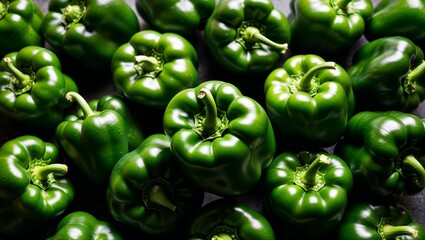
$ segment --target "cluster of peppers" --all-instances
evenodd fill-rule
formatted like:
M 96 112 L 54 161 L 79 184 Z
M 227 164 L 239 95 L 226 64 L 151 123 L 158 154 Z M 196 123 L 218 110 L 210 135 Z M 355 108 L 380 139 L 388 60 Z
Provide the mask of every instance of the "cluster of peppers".
M 135 10 L 123 0 L 49 0 L 47 14 L 33 0 L 0 0 L 0 35 L 10 37 L 0 39 L 0 115 L 27 133 L 4 142 L 0 148 L 0 237 L 15 239 L 40 233 L 42 239 L 124 239 L 131 236 L 153 239 L 206 239 L 210 240 L 275 239 L 319 239 L 332 237 L 339 239 L 424 239 L 425 230 L 398 201 L 399 197 L 417 195 L 425 188 L 425 120 L 413 113 L 425 99 L 425 29 L 425 5 L 424 1 L 383 0 L 374 6 L 371 0 L 349 1 L 291 0 L 289 16 L 276 8 L 271 0 L 174 0 L 170 1 L 136 0 Z M 95 74 L 108 70 L 115 94 L 106 94 L 90 100 L 84 96 L 91 91 L 81 88 L 81 79 L 64 68 L 68 60 Z M 199 52 L 194 43 L 200 34 L 204 37 L 205 47 L 219 69 L 236 80 L 203 79 L 199 72 Z M 262 99 L 244 94 L 241 76 L 261 77 Z M 141 122 L 147 110 L 158 114 L 159 129 L 149 129 Z M 252 193 L 259 194 L 264 209 L 260 211 L 243 200 Z M 354 47 L 349 66 L 339 62 Z M 205 193 L 218 197 L 205 204 Z M 142 31 L 138 16 L 144 20 L 148 27 Z M 361 46 L 356 46 L 363 35 L 367 41 Z M 410 27 L 400 26 L 401 22 L 409 22 Z M 285 58 L 289 49 L 292 55 Z

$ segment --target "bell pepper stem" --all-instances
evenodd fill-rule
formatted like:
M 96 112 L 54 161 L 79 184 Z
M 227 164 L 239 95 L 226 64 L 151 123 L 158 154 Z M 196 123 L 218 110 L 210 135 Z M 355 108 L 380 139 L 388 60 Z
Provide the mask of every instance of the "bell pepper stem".
M 352 0 L 340 0 L 338 1 L 337 2 L 337 6 L 341 9 L 345 11 L 346 9 L 347 11 L 348 6 Z
M 2 19 L 7 13 L 7 5 L 5 5 L 9 2 L 6 2 L 0 1 L 0 19 Z
M 78 23 L 83 16 L 85 11 L 85 9 L 83 6 L 76 4 L 71 4 L 62 9 L 63 21 L 62 19 L 63 23 L 67 26 L 67 28 L 73 24 Z
M 232 238 L 229 234 L 225 233 L 222 233 L 212 236 L 211 240 L 234 240 L 234 238 Z
M 412 170 L 413 174 L 417 177 L 416 181 L 416 185 L 420 188 L 425 188 L 425 169 L 423 165 L 417 160 L 415 156 L 411 155 L 408 155 L 402 160 L 401 165 L 402 163 L 402 169 L 405 169 Z
M 141 69 L 141 73 L 139 74 L 142 74 L 146 72 L 151 72 L 158 68 L 159 64 L 160 64 L 158 60 L 155 57 L 142 55 L 136 55 L 134 59 L 134 63 L 140 67 L 137 69 Z
M 19 69 L 14 66 L 12 58 L 6 57 L 5 56 L 4 61 L 6 64 L 7 69 L 12 73 L 16 80 L 15 85 L 19 88 L 23 88 L 27 86 L 31 82 L 31 78 L 29 75 L 25 74 L 19 70 Z
M 212 133 L 216 132 L 219 127 L 220 121 L 218 117 L 217 108 L 215 101 L 209 89 L 205 88 L 202 88 L 198 93 L 197 95 L 198 99 L 202 100 L 206 108 L 206 116 L 203 121 L 202 124 L 204 130 L 208 133 Z
M 66 174 L 68 170 L 68 169 L 67 165 L 63 164 L 51 164 L 47 165 L 34 167 L 33 172 L 34 177 L 39 180 L 45 180 L 48 178 L 49 174 L 53 173 Z
M 416 238 L 418 234 L 418 231 L 415 229 L 409 226 L 398 226 L 388 225 L 384 225 L 382 228 L 382 233 L 386 238 L 387 239 L 395 239 L 399 236 L 405 235 L 409 235 L 413 237 L 414 238 Z
M 303 91 L 308 92 L 311 90 L 312 86 L 311 81 L 316 74 L 320 71 L 326 69 L 336 69 L 336 63 L 334 62 L 324 62 L 322 63 L 317 65 L 308 70 L 302 77 L 298 82 L 296 86 L 299 91 Z
M 306 171 L 303 174 L 301 178 L 301 181 L 305 184 L 311 186 L 315 185 L 317 180 L 316 175 L 322 165 L 326 165 L 330 164 L 331 160 L 331 158 L 323 154 L 320 154 L 308 167 Z
M 404 84 L 404 89 L 406 93 L 411 94 L 416 91 L 416 79 L 420 77 L 424 74 L 425 74 L 425 61 L 422 61 L 420 65 L 419 65 L 414 69 L 408 73 L 405 79 Z
M 243 34 L 243 39 L 248 42 L 252 43 L 253 42 L 260 42 L 269 46 L 276 49 L 281 50 L 281 54 L 285 54 L 288 48 L 288 43 L 280 44 L 272 41 L 268 38 L 263 35 L 258 28 L 252 26 L 248 26 L 244 31 Z
M 153 185 L 149 190 L 149 200 L 156 204 L 163 206 L 173 211 L 177 210 L 176 209 L 176 206 L 172 203 L 166 195 L 163 189 L 160 185 Z
M 89 116 L 94 115 L 94 111 L 91 108 L 87 102 L 81 95 L 76 92 L 68 92 L 66 95 L 66 99 L 70 102 L 71 102 L 75 99 L 81 108 L 84 114 L 85 119 L 86 118 Z

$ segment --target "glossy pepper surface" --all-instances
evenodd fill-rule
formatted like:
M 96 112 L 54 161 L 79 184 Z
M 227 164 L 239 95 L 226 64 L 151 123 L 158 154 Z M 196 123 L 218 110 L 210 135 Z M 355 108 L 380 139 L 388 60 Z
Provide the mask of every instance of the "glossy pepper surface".
M 163 120 L 163 127 L 166 134 L 171 137 L 171 148 L 179 165 L 190 179 L 204 190 L 220 196 L 235 196 L 249 191 L 258 183 L 263 170 L 268 166 L 274 155 L 276 148 L 275 138 L 272 126 L 267 114 L 261 105 L 250 97 L 245 96 L 232 84 L 217 80 L 205 81 L 197 87 L 184 90 L 178 93 L 169 103 L 164 113 Z
M 220 198 L 212 201 L 203 206 L 200 212 L 196 215 L 191 223 L 187 239 L 194 240 L 208 239 L 215 240 L 244 240 L 253 239 L 272 240 L 276 239 L 273 228 L 267 219 L 260 213 L 245 203 L 236 199 L 228 198 Z
M 269 74 L 265 81 L 264 86 L 266 108 L 273 124 L 282 135 L 283 144 L 287 144 L 303 146 L 310 146 L 327 147 L 336 143 L 342 135 L 349 118 L 353 113 L 355 104 L 353 90 L 351 86 L 350 78 L 344 68 L 333 62 L 326 61 L 318 55 L 309 54 L 307 55 L 295 55 L 286 60 L 281 68 L 277 68 Z
M 338 156 L 322 151 L 306 151 L 297 152 L 285 151 L 274 158 L 272 162 L 267 169 L 264 175 L 263 183 L 265 191 L 265 198 L 268 208 L 278 221 L 282 223 L 281 227 L 286 229 L 288 236 L 294 237 L 302 235 L 307 238 L 322 236 L 327 233 L 339 223 L 343 216 L 348 204 L 348 196 L 352 189 L 353 177 L 350 169 L 346 163 Z
M 13 52 L 6 55 L 0 62 L 0 114 L 14 120 L 45 129 L 50 128 L 55 128 L 58 123 L 64 119 L 64 109 L 71 105 L 64 99 L 66 91 L 78 91 L 76 83 L 69 77 L 63 73 L 61 63 L 56 54 L 50 50 L 46 48 L 35 46 L 29 46 L 23 48 L 17 52 Z
M 204 29 L 206 21 L 214 9 L 216 2 L 215 0 L 158 0 L 136 0 L 136 9 L 142 18 L 154 29 L 162 33 L 170 32 L 178 34 L 185 37 L 194 37 L 197 32 Z
M 237 73 L 260 72 L 264 72 L 272 68 L 282 56 L 286 53 L 291 36 L 288 20 L 284 14 L 274 7 L 272 1 L 268 0 L 220 0 L 217 4 L 213 12 L 209 18 L 205 27 L 204 35 L 207 46 L 215 60 L 229 71 Z
M 383 197 L 392 196 L 399 197 L 399 196 L 416 194 L 425 188 L 425 169 L 424 144 L 425 132 L 424 121 L 415 115 L 396 111 L 378 112 L 377 111 L 371 112 L 366 111 L 355 114 L 350 120 L 348 124 L 342 140 L 335 147 L 335 153 L 347 162 L 351 169 L 354 176 L 355 182 L 364 192 L 370 192 L 369 196 Z
M 152 30 L 143 30 L 133 35 L 126 44 L 121 45 L 116 51 L 112 60 L 112 68 L 113 80 L 115 88 L 129 100 L 142 105 L 163 109 L 174 95 L 181 90 L 198 85 L 199 79 L 197 70 L 198 62 L 198 56 L 196 51 L 192 44 L 178 34 L 172 33 L 162 33 Z
M 44 39 L 41 28 L 41 24 L 44 14 L 40 6 L 32 0 L 0 0 L 0 37 L 0 58 L 9 53 L 18 51 L 22 48 L 28 46 L 44 46 Z
M 47 238 L 47 240 L 61 240 L 66 239 L 70 240 L 91 239 L 116 240 L 121 240 L 122 238 L 113 226 L 108 222 L 100 220 L 88 212 L 82 211 L 76 211 L 69 213 L 61 219 L 56 228 L 56 230 L 53 236 Z
M 356 101 L 356 111 L 382 111 L 393 110 L 406 112 L 410 112 L 416 109 L 425 98 L 425 64 L 423 51 L 409 39 L 401 36 L 393 36 L 377 39 L 367 43 L 357 50 L 353 57 L 352 64 L 347 72 L 350 76 Z
M 401 205 L 389 202 L 383 202 L 374 204 L 363 202 L 358 202 L 349 207 L 343 219 L 337 229 L 339 240 L 355 240 L 378 239 L 392 239 L 415 240 L 425 239 L 425 231 L 424 227 L 413 219 L 411 213 Z
M 60 123 L 56 129 L 56 138 L 70 160 L 74 162 L 80 170 L 91 182 L 100 186 L 107 186 L 111 172 L 116 163 L 122 156 L 128 152 L 128 146 L 127 127 L 124 119 L 119 113 L 111 109 L 104 109 L 101 111 L 96 111 L 92 109 L 84 98 L 80 94 L 73 92 L 68 92 L 65 97 L 70 101 L 76 101 L 81 108 L 84 114 L 79 117 L 75 115 L 69 115 Z
M 330 57 L 334 58 L 338 58 L 341 53 L 346 51 L 355 45 L 358 40 L 362 37 L 365 27 L 365 22 L 373 15 L 373 6 L 371 0 L 339 0 L 335 1 L 331 0 L 291 0 L 290 5 L 290 12 L 288 16 L 288 20 L 290 24 L 291 36 L 291 49 L 298 54 L 316 54 L 326 58 Z
M 117 163 L 111 174 L 109 185 L 107 192 L 107 200 L 110 212 L 115 219 L 122 223 L 133 227 L 150 236 L 171 236 L 175 237 L 175 233 L 182 233 L 187 227 L 187 221 L 197 210 L 201 208 L 203 200 L 203 191 L 195 187 L 185 176 L 175 162 L 175 158 L 171 152 L 170 145 L 170 139 L 163 134 L 153 134 L 148 137 L 140 144 L 138 148 L 125 154 Z
M 120 45 L 125 43 L 130 39 L 132 35 L 139 31 L 139 22 L 136 14 L 126 1 L 122 0 L 50 0 L 48 7 L 48 11 L 42 21 L 42 29 L 46 42 L 51 46 L 71 56 L 84 66 L 92 70 L 101 70 L 105 68 L 109 68 L 112 56 L 115 51 Z

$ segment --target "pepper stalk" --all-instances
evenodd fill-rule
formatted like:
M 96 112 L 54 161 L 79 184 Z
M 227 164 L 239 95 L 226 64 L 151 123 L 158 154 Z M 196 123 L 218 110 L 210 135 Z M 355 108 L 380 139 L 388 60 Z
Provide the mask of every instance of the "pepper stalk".
M 297 90 L 301 91 L 310 92 L 315 87 L 313 83 L 312 84 L 312 80 L 317 73 L 322 70 L 327 69 L 336 69 L 336 63 L 334 62 L 324 62 L 322 63 L 317 65 L 308 70 L 301 78 L 297 83 L 296 86 Z
M 275 42 L 270 40 L 270 39 L 263 35 L 257 27 L 252 26 L 248 26 L 243 32 L 243 40 L 249 43 L 255 43 L 259 42 L 269 46 L 276 49 L 280 50 L 282 54 L 285 54 L 288 49 L 288 45 L 287 43 L 281 44 Z

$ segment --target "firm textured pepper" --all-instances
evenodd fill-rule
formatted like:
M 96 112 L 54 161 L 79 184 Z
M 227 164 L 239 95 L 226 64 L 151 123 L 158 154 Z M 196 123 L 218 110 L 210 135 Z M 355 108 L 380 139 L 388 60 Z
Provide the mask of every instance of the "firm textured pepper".
M 341 221 L 348 204 L 348 196 L 352 189 L 353 181 L 353 177 L 350 169 L 346 163 L 338 156 L 322 151 L 303 151 L 297 152 L 285 151 L 274 158 L 264 175 L 263 184 L 265 191 L 265 197 L 267 206 L 273 216 L 281 223 L 280 226 L 290 239 L 299 239 L 295 236 L 302 236 L 306 239 L 317 238 L 328 233 Z
M 377 39 L 367 43 L 357 50 L 354 55 L 352 60 L 352 64 L 347 72 L 350 76 L 356 101 L 356 112 L 369 110 L 372 111 L 381 111 L 394 110 L 406 112 L 410 112 L 416 109 L 425 98 L 425 64 L 423 51 L 409 39 L 399 36 L 394 36 Z
M 65 176 L 68 169 L 66 165 L 58 162 L 60 156 L 58 148 L 53 143 L 45 142 L 41 139 L 32 135 L 25 135 L 12 139 L 3 144 L 0 149 L 0 200 L 6 202 L 10 202 L 10 207 L 16 215 L 22 219 L 38 220 L 52 219 L 63 213 L 69 206 L 73 200 L 74 196 L 74 192 L 72 184 Z M 13 215 L 9 217 L 13 218 Z
M 266 112 L 260 104 L 253 99 L 243 95 L 238 88 L 229 83 L 217 80 L 210 80 L 203 83 L 194 88 L 187 89 L 180 92 L 170 101 L 164 113 L 163 120 L 163 127 L 166 134 L 171 137 L 171 148 L 179 165 L 190 179 L 204 190 L 220 196 L 236 196 L 248 192 L 258 183 L 263 170 L 268 166 L 274 155 L 276 147 L 273 128 Z
M 347 162 L 353 173 L 355 180 L 355 187 L 361 188 L 363 192 L 370 192 L 368 196 L 384 197 L 391 196 L 399 197 L 399 196 L 416 194 L 425 188 L 425 151 L 425 128 L 424 121 L 413 114 L 395 111 L 379 112 L 375 111 L 371 112 L 366 111 L 355 114 L 349 121 L 342 140 L 338 142 L 334 149 L 335 153 Z
M 339 240 L 347 240 L 386 239 L 399 239 L 420 240 L 425 239 L 425 229 L 420 223 L 412 219 L 411 212 L 401 205 L 395 203 L 387 202 L 373 204 L 365 202 L 357 202 L 357 203 L 350 205 L 346 212 L 344 217 L 337 229 L 337 235 Z
M 198 188 L 186 178 L 184 174 L 176 164 L 175 159 L 170 148 L 170 139 L 163 134 L 153 134 L 148 137 L 142 142 L 138 148 L 124 155 L 117 163 L 112 172 L 107 193 L 107 200 L 110 211 L 113 217 L 118 221 L 124 224 L 132 226 L 136 229 L 147 235 L 154 236 L 170 236 L 174 239 L 177 233 L 183 233 L 187 229 L 188 221 L 196 211 L 202 207 L 204 192 Z
M 136 14 L 126 1 L 122 0 L 50 0 L 48 7 L 48 11 L 42 21 L 42 29 L 46 42 L 51 46 L 71 56 L 84 66 L 92 70 L 102 70 L 110 67 L 110 62 L 113 54 L 120 45 L 125 43 L 130 39 L 132 35 L 139 31 L 139 22 Z
M 83 111 L 83 116 L 69 115 L 60 123 L 56 129 L 56 138 L 68 157 L 75 163 L 80 170 L 89 180 L 98 185 L 107 186 L 111 172 L 116 163 L 122 156 L 128 152 L 128 143 L 126 122 L 120 114 L 114 110 L 110 109 L 105 109 L 101 111 L 97 111 L 93 110 L 82 96 L 75 92 L 68 92 L 65 97 L 70 101 L 76 101 Z
M 0 37 L 0 57 L 2 57 L 6 54 L 18 51 L 22 48 L 28 46 L 44 46 L 44 39 L 41 28 L 41 24 L 44 14 L 40 6 L 32 0 L 0 0 Z
M 214 0 L 146 0 L 136 0 L 136 9 L 145 22 L 146 22 L 154 29 L 162 33 L 171 32 L 187 37 L 194 37 L 196 33 L 204 29 L 206 21 L 214 9 L 216 1 Z
M 119 240 L 123 239 L 122 238 L 115 228 L 108 222 L 97 219 L 97 217 L 93 215 L 88 212 L 80 211 L 75 211 L 68 214 L 60 220 L 56 228 L 54 235 L 47 238 L 47 240 L 61 240 L 66 239 L 70 240 L 89 239 Z
M 115 53 L 112 60 L 112 68 L 113 80 L 115 88 L 129 100 L 142 105 L 163 109 L 174 95 L 181 90 L 198 85 L 199 79 L 197 70 L 198 62 L 198 55 L 193 45 L 184 38 L 174 33 L 166 33 L 162 34 L 153 30 L 143 30 L 133 35 L 129 41 L 118 48 Z
M 204 35 L 207 46 L 215 59 L 221 66 L 230 71 L 237 73 L 264 72 L 272 68 L 287 51 L 291 36 L 290 26 L 286 17 L 282 12 L 275 8 L 272 1 L 268 0 L 220 0 L 217 4 L 213 12 L 209 18 L 205 27 Z
M 288 16 L 288 20 L 290 24 L 291 36 L 291 49 L 297 54 L 316 54 L 323 57 L 336 59 L 356 44 L 363 34 L 365 29 L 365 22 L 373 15 L 373 6 L 371 0 L 297 0 L 291 0 L 290 5 L 290 12 Z
M 353 113 L 355 104 L 353 90 L 351 86 L 350 78 L 344 68 L 333 62 L 327 62 L 318 55 L 296 55 L 286 60 L 281 68 L 277 68 L 269 74 L 265 82 L 264 87 L 266 108 L 273 124 L 282 135 L 282 144 L 305 146 L 314 145 L 320 147 L 328 147 L 336 143 L 342 135 L 348 120 Z
M 69 77 L 62 72 L 61 62 L 55 53 L 46 48 L 35 46 L 29 46 L 23 48 L 17 52 L 13 52 L 6 55 L 0 62 L 0 114 L 8 118 L 34 126 L 41 128 L 55 128 L 58 123 L 64 119 L 64 109 L 70 106 L 64 98 L 67 91 L 78 91 L 76 83 Z
M 201 240 L 205 239 L 212 240 L 247 240 L 251 239 L 272 240 L 276 239 L 274 231 L 268 220 L 259 212 L 240 200 L 229 198 L 221 198 L 207 203 L 195 217 L 190 226 L 187 239 L 192 240 Z

